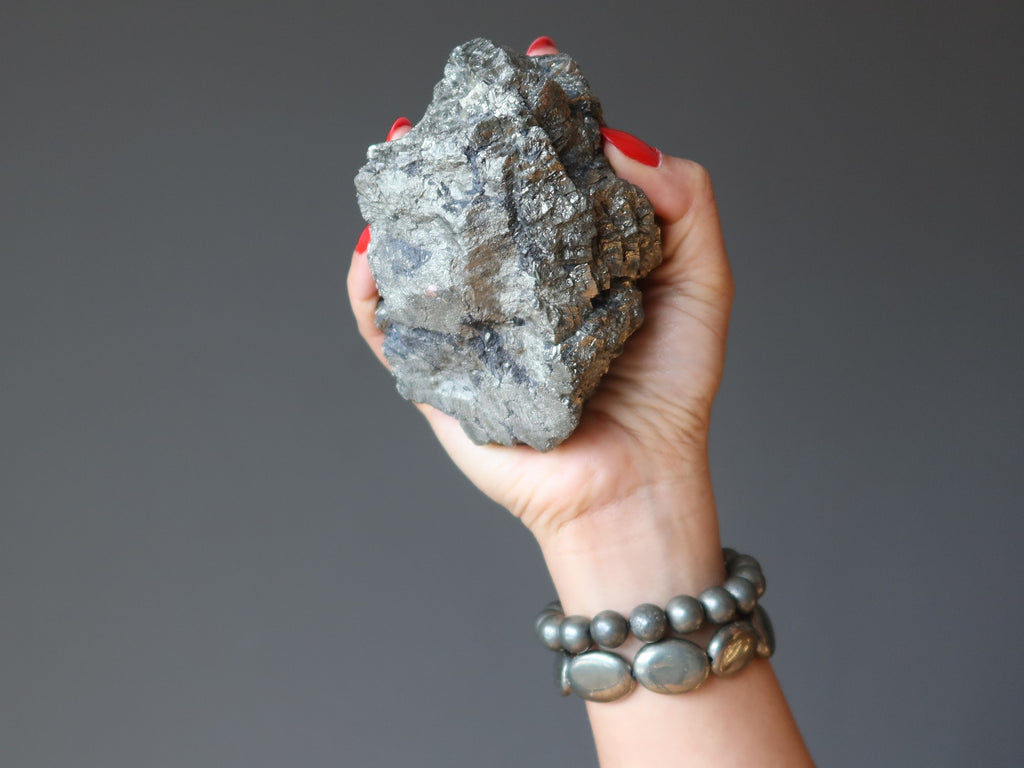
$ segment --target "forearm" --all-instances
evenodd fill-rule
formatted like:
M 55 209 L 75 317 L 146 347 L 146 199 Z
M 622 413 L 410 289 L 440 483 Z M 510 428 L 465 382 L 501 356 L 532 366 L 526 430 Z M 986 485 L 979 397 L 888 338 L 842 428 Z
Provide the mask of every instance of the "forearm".
M 572 522 L 542 542 L 542 550 L 566 614 L 592 615 L 609 608 L 626 615 L 638 604 L 652 602 L 663 606 L 678 593 L 696 595 L 706 587 L 722 583 L 724 572 L 712 491 L 706 464 L 701 462 L 692 471 L 670 482 L 645 487 L 620 502 Z M 695 766 L 800 766 L 812 764 L 768 660 L 758 659 L 732 679 L 712 676 L 696 691 L 680 695 L 659 695 L 640 686 L 623 699 L 609 703 L 586 703 L 602 768 L 648 768 L 652 765 Z M 640 642 L 634 640 L 619 650 L 630 659 Z

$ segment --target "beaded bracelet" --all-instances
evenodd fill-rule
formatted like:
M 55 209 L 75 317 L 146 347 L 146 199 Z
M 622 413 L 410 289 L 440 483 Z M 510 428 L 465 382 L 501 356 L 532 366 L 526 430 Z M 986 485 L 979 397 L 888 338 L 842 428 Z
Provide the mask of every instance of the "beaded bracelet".
M 588 701 L 609 702 L 631 693 L 637 682 L 657 693 L 676 694 L 697 690 L 711 673 L 725 678 L 737 674 L 757 656 L 769 659 L 775 651 L 775 638 L 771 620 L 758 601 L 767 587 L 759 563 L 753 557 L 722 549 L 728 576 L 721 586 L 707 588 L 696 597 L 681 594 L 669 600 L 664 609 L 649 602 L 636 607 L 627 618 L 614 611 L 602 611 L 592 619 L 582 616 L 565 616 L 557 600 L 544 608 L 536 619 L 535 628 L 544 645 L 557 653 L 555 668 L 556 687 L 563 696 L 573 692 Z M 623 644 L 630 633 L 646 644 L 636 653 L 632 665 L 619 655 L 593 647 L 616 648 Z M 706 650 L 690 640 L 678 636 L 698 631 L 705 623 L 721 625 L 711 637 Z

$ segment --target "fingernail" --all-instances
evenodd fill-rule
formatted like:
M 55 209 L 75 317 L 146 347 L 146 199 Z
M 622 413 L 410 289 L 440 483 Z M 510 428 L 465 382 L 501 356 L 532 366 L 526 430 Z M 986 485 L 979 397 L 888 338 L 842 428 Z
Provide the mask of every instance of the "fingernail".
M 661 154 L 659 150 L 650 146 L 636 137 L 626 132 L 602 126 L 601 131 L 604 140 L 613 145 L 624 154 L 634 160 L 652 167 L 657 167 L 661 161 Z
M 393 124 L 388 133 L 385 141 L 391 141 L 393 138 L 395 133 L 401 128 L 408 127 L 412 127 L 411 121 L 404 117 L 399 117 Z
M 361 255 L 365 253 L 370 242 L 371 236 L 369 225 L 366 225 L 359 238 L 355 248 L 356 253 Z
M 555 49 L 557 53 L 557 47 L 552 39 L 547 36 L 542 36 L 535 39 L 528 48 L 526 52 L 527 56 L 542 55 L 537 53 L 538 50 L 549 48 Z

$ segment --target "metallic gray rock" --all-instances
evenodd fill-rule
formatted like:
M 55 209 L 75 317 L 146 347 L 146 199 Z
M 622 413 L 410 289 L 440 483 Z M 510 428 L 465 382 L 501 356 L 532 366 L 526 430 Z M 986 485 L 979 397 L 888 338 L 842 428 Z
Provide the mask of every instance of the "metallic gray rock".
M 568 696 L 572 691 L 568 674 L 569 665 L 572 659 L 570 654 L 563 652 L 558 652 L 555 656 L 554 674 L 556 690 L 563 696 Z
M 604 610 L 594 616 L 590 626 L 590 633 L 592 638 L 597 644 L 606 648 L 615 648 L 623 644 L 628 636 L 629 624 L 625 618 L 616 611 Z
M 748 665 L 755 657 L 758 637 L 751 624 L 745 621 L 738 621 L 726 625 L 717 630 L 709 642 L 707 653 L 711 660 L 711 671 L 719 676 L 728 677 L 736 674 Z
M 535 627 L 537 634 L 541 641 L 547 648 L 557 651 L 562 649 L 560 633 L 560 626 L 564 617 L 559 613 L 551 611 L 546 611 L 538 620 Z
M 734 618 L 737 606 L 735 598 L 722 586 L 714 586 L 703 590 L 698 597 L 704 608 L 707 619 L 713 623 L 722 624 L 729 622 Z
M 663 638 L 668 628 L 668 623 L 665 611 L 658 606 L 650 603 L 645 603 L 638 606 L 631 611 L 629 618 L 630 629 L 636 638 L 644 642 L 657 642 Z
M 636 684 L 631 674 L 630 665 L 618 655 L 605 651 L 591 651 L 575 657 L 569 664 L 568 677 L 572 690 L 583 699 L 598 702 L 607 702 L 620 698 L 633 690 Z
M 582 407 L 628 338 L 643 322 L 641 295 L 635 284 L 661 261 L 660 232 L 650 203 L 640 190 L 616 176 L 601 152 L 602 110 L 574 61 L 566 54 L 529 57 L 479 38 L 454 49 L 424 117 L 403 138 L 372 146 L 355 180 L 360 208 L 372 231 L 367 257 L 382 298 L 377 309 L 377 325 L 385 332 L 384 351 L 403 397 L 430 404 L 457 418 L 475 443 L 527 444 L 546 451 L 569 436 L 579 421 Z
M 671 628 L 680 635 L 694 632 L 702 626 L 704 619 L 704 608 L 700 601 L 690 595 L 679 595 L 669 600 L 666 606 L 665 611 Z
M 776 639 L 773 626 L 767 613 L 761 605 L 757 605 L 749 618 L 750 623 L 759 638 L 756 649 L 758 656 L 765 658 L 771 658 L 774 654 L 776 647 Z
M 637 681 L 645 687 L 656 692 L 666 694 L 676 694 L 685 693 L 696 689 L 707 679 L 709 672 L 709 661 L 707 655 L 699 646 L 687 640 L 675 639 L 668 639 L 659 642 L 646 645 L 637 652 L 633 664 L 633 674 Z
M 739 611 L 746 614 L 750 613 L 756 605 L 758 596 L 755 588 L 753 584 L 745 578 L 738 576 L 729 576 L 721 586 L 734 597 Z
M 579 654 L 591 646 L 590 625 L 590 619 L 583 616 L 575 615 L 567 617 L 561 622 L 559 630 L 562 649 L 572 654 Z

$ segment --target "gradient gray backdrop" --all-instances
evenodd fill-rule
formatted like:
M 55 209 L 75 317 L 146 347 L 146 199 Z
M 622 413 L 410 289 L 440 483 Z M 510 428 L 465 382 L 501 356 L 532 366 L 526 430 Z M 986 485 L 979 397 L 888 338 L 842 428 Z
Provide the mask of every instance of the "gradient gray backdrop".
M 725 383 L 716 407 L 712 451 L 724 541 L 764 560 L 780 645 L 776 666 L 812 752 L 823 766 L 1010 766 L 1024 764 L 1021 602 L 1024 230 L 1024 37 L 1020 3 L 568 3 L 282 2 L 66 3 L 6 0 L 0 7 L 0 758 L 2 767 L 579 766 L 596 763 L 581 702 L 553 695 L 549 655 L 534 642 L 531 618 L 553 593 L 532 537 L 461 478 L 357 336 L 345 298 L 344 275 L 361 225 L 351 178 L 398 114 L 420 118 L 451 47 L 480 34 L 521 48 L 546 33 L 580 61 L 614 125 L 712 169 L 738 288 Z

